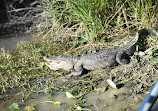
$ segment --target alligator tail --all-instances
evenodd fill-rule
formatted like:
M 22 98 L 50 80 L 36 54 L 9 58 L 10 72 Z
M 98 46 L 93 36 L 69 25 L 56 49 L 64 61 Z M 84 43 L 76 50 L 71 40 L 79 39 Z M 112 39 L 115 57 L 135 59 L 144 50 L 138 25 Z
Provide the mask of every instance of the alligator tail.
M 123 50 L 129 49 L 134 45 L 136 45 L 134 44 L 138 41 L 139 37 L 139 33 L 137 31 L 136 34 L 134 38 L 123 47 L 122 46 Z

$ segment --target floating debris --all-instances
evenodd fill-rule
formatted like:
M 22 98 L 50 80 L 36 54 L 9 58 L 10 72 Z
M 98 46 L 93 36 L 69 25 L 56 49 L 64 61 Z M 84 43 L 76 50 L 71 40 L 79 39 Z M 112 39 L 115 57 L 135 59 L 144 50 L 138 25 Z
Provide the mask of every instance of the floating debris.
M 35 111 L 35 108 L 32 106 L 26 106 L 25 109 L 25 111 Z
M 109 86 L 115 89 L 117 89 L 116 85 L 112 80 L 108 79 L 106 81 Z
M 66 92 L 66 96 L 69 98 L 75 98 L 75 96 L 68 92 Z
M 141 57 L 145 55 L 145 53 L 141 51 L 140 50 L 138 55 Z

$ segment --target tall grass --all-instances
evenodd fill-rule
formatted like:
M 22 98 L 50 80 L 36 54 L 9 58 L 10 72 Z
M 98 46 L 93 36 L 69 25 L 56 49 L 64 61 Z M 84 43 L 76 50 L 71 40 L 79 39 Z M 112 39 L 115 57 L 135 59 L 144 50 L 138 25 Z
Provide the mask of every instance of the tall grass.
M 46 0 L 42 2 L 43 8 L 44 9 L 41 17 L 42 21 L 42 23 L 40 19 L 40 22 L 38 26 L 42 29 L 44 24 L 45 27 L 43 31 L 49 30 L 53 30 L 52 26 L 53 27 L 58 26 L 56 25 L 64 26 L 68 25 L 70 27 L 79 28 L 79 24 L 82 24 L 82 27 L 84 31 L 84 34 L 82 31 L 82 36 L 83 40 L 90 41 L 94 41 L 97 39 L 102 40 L 103 38 L 106 39 L 109 34 L 118 32 L 118 30 L 123 32 L 120 33 L 125 33 L 130 30 L 142 28 L 153 28 L 157 26 L 153 23 L 157 22 L 156 16 L 157 12 L 157 0 L 104 0 L 53 0 Z

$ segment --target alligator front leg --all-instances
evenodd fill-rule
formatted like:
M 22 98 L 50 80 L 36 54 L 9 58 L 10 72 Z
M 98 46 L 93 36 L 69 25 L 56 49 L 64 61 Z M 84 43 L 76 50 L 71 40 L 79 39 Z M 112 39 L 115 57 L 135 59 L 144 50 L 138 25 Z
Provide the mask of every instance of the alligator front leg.
M 65 77 L 70 78 L 72 76 L 78 76 L 82 74 L 84 70 L 83 65 L 80 61 L 75 64 L 74 68 L 76 71 L 71 73 Z
M 118 53 L 116 56 L 116 61 L 120 64 L 126 64 L 130 63 L 130 58 L 128 54 L 127 54 L 123 51 L 119 52 Z
M 75 71 L 77 72 L 73 72 L 66 76 L 68 78 L 72 77 L 73 76 L 77 76 L 82 74 L 82 71 Z

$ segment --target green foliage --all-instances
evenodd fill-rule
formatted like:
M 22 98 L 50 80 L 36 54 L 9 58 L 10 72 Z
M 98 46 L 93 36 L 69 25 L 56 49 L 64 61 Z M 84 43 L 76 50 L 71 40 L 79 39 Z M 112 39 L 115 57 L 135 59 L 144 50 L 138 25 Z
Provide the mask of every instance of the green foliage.
M 30 82 L 29 84 L 30 79 L 37 78 L 38 78 L 41 76 L 48 74 L 49 69 L 47 68 L 49 67 L 45 67 L 44 62 L 41 62 L 43 57 L 43 56 L 48 55 L 54 54 L 55 55 L 60 54 L 65 51 L 65 48 L 63 44 L 60 44 L 52 43 L 51 39 L 47 41 L 41 42 L 42 43 L 34 42 L 24 41 L 18 44 L 18 46 L 17 50 L 11 51 L 6 51 L 3 49 L 0 50 L 0 79 L 1 77 L 0 86 L 0 91 L 5 92 L 8 87 L 13 88 L 16 84 L 16 86 L 20 86 L 25 89 L 25 86 L 30 86 Z M 39 84 L 35 84 L 35 86 L 37 85 Z
M 79 22 L 83 23 L 83 27 L 85 31 L 85 36 L 88 40 L 89 39 L 96 37 L 98 35 L 96 35 L 98 31 L 103 29 L 101 21 L 96 15 L 97 13 L 94 12 L 97 11 L 93 9 L 96 4 L 95 5 L 94 1 L 90 0 L 86 1 L 85 0 L 81 0 L 77 1 L 69 0 L 69 3 L 71 7 L 72 5 L 72 10 L 75 15 L 77 15 L 78 22 Z
M 158 62 L 158 49 L 152 51 L 152 56 L 149 58 L 151 59 L 153 63 L 157 64 Z
M 157 0 L 104 0 L 73 0 L 43 0 L 42 3 L 43 9 L 43 13 L 41 14 L 41 18 L 37 26 L 40 30 L 41 31 L 54 30 L 54 28 L 62 26 L 65 27 L 72 27 L 76 29 L 82 24 L 82 27 L 84 31 L 81 36 L 87 42 L 95 41 L 97 37 L 101 40 L 107 39 L 105 35 L 107 35 L 108 31 L 113 30 L 115 32 L 115 28 L 120 28 L 124 30 L 128 29 L 133 30 L 135 26 L 137 27 L 141 27 L 146 28 L 151 27 L 150 23 L 151 25 L 156 20 L 157 6 Z
M 19 105 L 17 103 L 13 103 L 13 104 L 9 106 L 9 109 L 14 110 L 18 110 L 19 109 Z
M 156 50 L 154 50 L 153 53 L 153 57 L 158 57 L 158 49 Z

